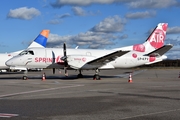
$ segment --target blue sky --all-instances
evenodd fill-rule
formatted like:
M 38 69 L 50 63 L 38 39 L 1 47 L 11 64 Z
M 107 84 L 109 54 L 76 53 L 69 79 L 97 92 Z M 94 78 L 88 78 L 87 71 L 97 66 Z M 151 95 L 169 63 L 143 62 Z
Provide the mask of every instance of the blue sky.
M 0 15 L 0 24 L 1 28 L 0 43 L 0 53 L 11 52 L 27 48 L 30 42 L 40 33 L 42 29 L 49 29 L 50 31 L 47 47 L 62 47 L 63 42 L 66 42 L 69 48 L 75 48 L 77 45 L 80 48 L 106 49 L 110 49 L 144 42 L 150 33 L 150 32 L 158 23 L 163 22 L 168 22 L 168 29 L 165 44 L 171 43 L 175 46 L 166 54 L 170 58 L 175 59 L 180 58 L 180 17 L 179 13 L 180 9 L 180 1 L 176 0 L 1 0 Z

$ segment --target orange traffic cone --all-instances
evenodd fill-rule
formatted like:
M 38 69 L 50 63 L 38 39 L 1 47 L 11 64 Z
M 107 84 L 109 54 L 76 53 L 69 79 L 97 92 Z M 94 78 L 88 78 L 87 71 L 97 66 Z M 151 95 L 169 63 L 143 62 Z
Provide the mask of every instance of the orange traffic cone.
M 129 78 L 128 82 L 131 83 L 132 83 L 132 76 L 130 72 L 129 77 Z
M 42 81 L 45 81 L 46 80 L 46 76 L 44 72 L 42 76 Z

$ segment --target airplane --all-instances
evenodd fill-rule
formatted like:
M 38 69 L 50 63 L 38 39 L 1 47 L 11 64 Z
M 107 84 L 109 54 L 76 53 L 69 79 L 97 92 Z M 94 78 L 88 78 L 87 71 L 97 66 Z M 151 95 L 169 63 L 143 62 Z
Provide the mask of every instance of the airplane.
M 166 36 L 166 32 L 168 25 L 167 23 L 159 23 L 147 39 L 143 44 L 138 44 L 130 46 L 119 48 L 109 50 L 89 49 L 66 49 L 66 45 L 64 42 L 63 47 L 64 48 L 29 48 L 23 51 L 16 56 L 7 61 L 6 64 L 8 66 L 21 67 L 26 69 L 27 68 L 51 68 L 53 69 L 53 73 L 55 73 L 55 69 L 63 69 L 63 67 L 65 71 L 65 75 L 68 76 L 67 69 L 72 69 L 79 70 L 78 78 L 83 76 L 81 72 L 83 70 L 95 70 L 95 74 L 92 78 L 98 80 L 100 79 L 99 72 L 100 69 L 108 69 L 127 68 L 131 68 L 143 65 L 147 65 L 162 61 L 168 57 L 164 55 L 164 54 L 174 46 L 170 44 L 164 46 L 164 41 Z
M 49 35 L 49 32 L 51 31 L 47 30 L 42 30 L 41 32 L 28 47 L 29 48 L 35 47 L 39 48 L 43 48 L 46 47 L 47 39 Z M 0 59 L 1 57 L 0 62 L 0 70 L 5 70 L 10 68 L 7 66 L 6 66 L 5 62 L 14 56 L 18 55 L 19 53 L 23 51 L 24 50 L 20 50 L 18 51 L 17 51 L 9 53 L 0 53 Z M 11 70 L 24 70 L 26 69 L 19 67 L 19 68 L 17 67 L 13 67 L 15 68 L 11 68 Z

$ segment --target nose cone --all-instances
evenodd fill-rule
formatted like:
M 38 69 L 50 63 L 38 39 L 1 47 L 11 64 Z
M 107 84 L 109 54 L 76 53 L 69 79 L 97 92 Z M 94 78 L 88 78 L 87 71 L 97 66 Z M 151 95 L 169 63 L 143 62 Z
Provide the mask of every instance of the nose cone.
M 6 66 L 10 67 L 11 66 L 13 65 L 13 61 L 10 59 L 5 62 Z

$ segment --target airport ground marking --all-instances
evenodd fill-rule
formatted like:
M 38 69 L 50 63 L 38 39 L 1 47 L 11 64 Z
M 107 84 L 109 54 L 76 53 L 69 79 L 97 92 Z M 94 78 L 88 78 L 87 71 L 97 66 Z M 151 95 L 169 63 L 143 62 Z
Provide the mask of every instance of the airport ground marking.
M 78 91 L 76 92 L 69 92 L 57 93 L 53 93 L 45 94 L 37 95 L 25 96 L 24 98 L 30 97 L 34 97 L 39 96 L 37 97 L 42 96 L 55 95 L 66 94 L 79 93 L 85 92 L 83 91 Z
M 180 109 L 173 109 L 175 110 L 170 110 L 158 112 L 151 113 L 138 115 L 134 116 L 121 118 L 120 120 L 130 119 L 134 118 L 147 116 L 151 115 L 155 115 L 160 114 L 172 112 L 180 111 Z
M 0 98 L 7 97 L 9 97 L 19 95 L 33 93 L 41 92 L 53 90 L 62 89 L 75 87 L 85 86 L 83 85 L 72 85 L 70 86 L 56 87 L 54 88 L 44 89 L 29 91 L 24 92 L 14 93 L 10 94 L 0 95 Z
M 7 118 L 15 117 L 20 116 L 18 114 L 14 114 L 4 113 L 0 113 L 0 117 Z
M 163 87 L 179 87 L 179 85 L 160 85 L 162 86 L 158 85 L 160 86 L 149 86 L 152 87 L 160 87 L 158 88 Z

